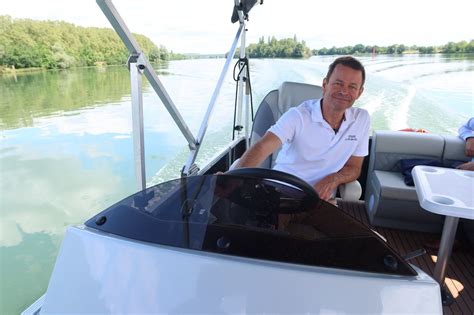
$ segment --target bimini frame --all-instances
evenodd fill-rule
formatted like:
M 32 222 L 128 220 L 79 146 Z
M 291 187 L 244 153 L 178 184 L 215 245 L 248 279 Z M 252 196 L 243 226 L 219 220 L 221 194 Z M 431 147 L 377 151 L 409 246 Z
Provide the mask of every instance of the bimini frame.
M 206 131 L 226 74 L 237 48 L 237 45 L 240 39 L 240 61 L 245 57 L 245 17 L 240 0 L 234 0 L 239 19 L 239 26 L 233 42 L 229 51 L 223 68 L 218 80 L 196 138 L 194 137 L 157 75 L 144 53 L 114 6 L 111 0 L 95 0 L 131 54 L 127 62 L 130 73 L 133 129 L 134 156 L 137 188 L 142 191 L 146 187 L 145 158 L 143 116 L 143 100 L 141 87 L 142 75 L 144 74 L 188 142 L 190 153 L 186 163 L 182 170 L 181 177 L 199 174 L 199 169 L 195 163 L 196 158 Z M 239 93 L 237 97 L 236 125 L 245 127 L 238 131 L 241 137 L 243 132 L 247 140 L 249 136 L 249 130 L 250 110 L 245 110 L 244 124 L 242 124 L 242 109 L 249 107 L 249 96 L 247 92 L 244 97 L 244 84 L 247 80 L 244 74 L 239 79 Z M 246 67 L 245 62 L 239 62 L 240 68 Z M 246 73 L 246 69 L 243 69 L 242 74 Z

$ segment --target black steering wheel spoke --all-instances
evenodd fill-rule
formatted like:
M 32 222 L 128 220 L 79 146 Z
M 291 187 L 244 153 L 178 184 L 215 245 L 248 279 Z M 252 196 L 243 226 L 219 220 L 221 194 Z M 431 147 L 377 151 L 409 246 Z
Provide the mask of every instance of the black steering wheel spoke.
M 320 198 L 314 188 L 305 181 L 291 174 L 276 170 L 261 168 L 241 168 L 228 171 L 224 174 L 230 176 L 235 176 L 260 180 L 255 186 L 253 192 L 254 196 L 253 200 L 259 200 L 259 204 L 253 205 L 257 208 L 274 213 L 284 213 L 288 214 L 306 211 L 310 207 L 320 202 Z M 292 186 L 287 189 L 281 189 L 285 186 Z M 298 190 L 302 193 L 295 194 Z

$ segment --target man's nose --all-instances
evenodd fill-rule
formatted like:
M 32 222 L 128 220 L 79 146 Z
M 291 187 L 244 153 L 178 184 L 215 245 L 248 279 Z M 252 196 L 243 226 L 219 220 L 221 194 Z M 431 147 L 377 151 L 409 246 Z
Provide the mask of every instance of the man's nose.
M 347 86 L 343 85 L 342 85 L 340 89 L 340 93 L 345 94 L 343 95 L 348 94 L 349 89 L 348 88 Z

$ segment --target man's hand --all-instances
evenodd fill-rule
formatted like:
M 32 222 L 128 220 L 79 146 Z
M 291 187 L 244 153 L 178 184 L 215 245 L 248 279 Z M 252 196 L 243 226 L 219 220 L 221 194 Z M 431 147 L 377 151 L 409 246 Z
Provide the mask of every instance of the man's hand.
M 343 168 L 336 173 L 331 174 L 327 176 L 314 185 L 314 187 L 318 194 L 320 198 L 326 201 L 330 200 L 333 194 L 339 185 L 353 181 L 357 179 L 360 175 L 364 158 L 364 157 L 355 156 L 351 156 L 346 163 Z
M 465 163 L 464 163 L 458 166 L 457 169 L 465 170 L 474 171 L 474 162 L 467 162 Z M 469 138 L 472 139 L 474 138 Z
M 337 174 L 332 174 L 327 176 L 318 182 L 314 187 L 318 194 L 321 199 L 327 201 L 333 197 L 333 193 L 334 193 L 338 186 L 336 179 Z
M 471 137 L 466 139 L 465 150 L 465 155 L 469 157 L 474 157 L 474 137 Z

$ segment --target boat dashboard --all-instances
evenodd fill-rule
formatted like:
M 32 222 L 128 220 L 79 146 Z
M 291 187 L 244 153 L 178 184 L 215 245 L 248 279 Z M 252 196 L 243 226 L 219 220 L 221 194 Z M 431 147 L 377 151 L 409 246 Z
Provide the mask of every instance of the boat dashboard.
M 417 276 L 416 271 L 379 236 L 352 217 L 346 214 L 335 206 L 320 199 L 311 187 L 294 180 L 293 176 L 270 170 L 253 172 L 252 170 L 219 175 L 208 175 L 185 177 L 162 183 L 132 195 L 113 205 L 85 222 L 87 227 L 134 240 L 175 247 L 234 256 L 288 263 L 403 276 Z

